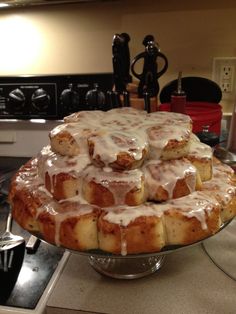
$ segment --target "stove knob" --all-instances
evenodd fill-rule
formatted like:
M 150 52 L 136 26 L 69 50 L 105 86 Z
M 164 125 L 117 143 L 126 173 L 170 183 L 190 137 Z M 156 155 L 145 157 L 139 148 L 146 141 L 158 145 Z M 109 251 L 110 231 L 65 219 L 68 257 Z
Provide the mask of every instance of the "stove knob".
M 80 101 L 78 92 L 74 90 L 72 84 L 69 84 L 69 86 L 67 89 L 63 90 L 60 97 L 61 103 L 64 109 L 64 112 L 67 114 L 71 113 L 79 109 L 79 105 Z
M 17 88 L 9 93 L 9 98 L 8 102 L 9 106 L 8 110 L 12 113 L 15 113 L 15 111 L 19 111 L 23 109 L 24 109 L 25 103 L 25 97 L 23 93 L 20 89 Z
M 104 109 L 105 101 L 105 97 L 104 93 L 100 90 L 99 89 L 98 84 L 95 83 L 94 85 L 94 89 L 88 91 L 86 95 L 86 102 L 89 108 L 92 109 L 96 109 L 100 110 Z
M 31 98 L 33 107 L 39 111 L 40 111 L 44 110 L 48 108 L 50 104 L 50 98 L 46 91 L 44 89 L 40 88 L 33 93 L 33 94 Z

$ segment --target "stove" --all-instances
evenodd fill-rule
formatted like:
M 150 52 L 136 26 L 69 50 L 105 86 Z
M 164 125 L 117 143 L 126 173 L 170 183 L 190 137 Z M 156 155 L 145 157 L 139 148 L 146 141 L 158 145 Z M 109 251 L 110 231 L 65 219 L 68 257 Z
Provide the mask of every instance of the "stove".
M 48 119 L 52 120 L 61 119 L 66 115 L 76 111 L 100 109 L 104 110 L 108 109 L 107 92 L 112 89 L 113 74 L 109 73 L 100 73 L 96 74 L 51 75 L 45 76 L 30 76 L 0 77 L 0 119 Z M 102 96 L 104 101 L 101 103 L 92 102 L 88 94 L 96 88 Z
M 8 181 L 18 168 L 30 158 L 37 155 L 43 147 L 49 143 L 48 133 L 54 127 L 63 122 L 63 117 L 76 111 L 85 110 L 108 110 L 107 92 L 112 90 L 112 74 L 108 73 L 100 74 L 57 75 L 41 76 L 0 77 L 0 232 L 4 231 L 7 215 L 10 209 L 6 201 L 8 190 Z M 47 300 L 70 254 L 69 252 L 41 241 L 39 246 L 34 254 L 28 254 L 24 247 L 19 250 L 15 264 L 13 263 L 12 271 L 5 273 L 0 268 L 0 313 L 36 313 L 44 313 Z M 23 236 L 27 242 L 30 234 L 13 222 L 12 232 Z
M 87 110 L 106 110 L 110 109 L 108 98 L 109 98 L 108 92 L 112 90 L 113 82 L 113 74 L 109 73 L 99 73 L 95 74 L 86 74 L 35 76 L 0 77 L 0 156 L 29 157 L 35 156 L 43 147 L 48 144 L 48 134 L 51 129 L 62 122 L 63 117 L 76 111 Z
M 6 273 L 0 266 L 0 314 L 6 313 L 23 314 L 23 313 L 42 314 L 45 312 L 46 303 L 51 291 L 55 285 L 58 278 L 62 271 L 70 253 L 61 248 L 56 247 L 42 241 L 41 240 L 35 250 L 27 251 L 24 243 L 15 249 L 12 262 L 12 266 Z M 6 200 L 7 196 L 10 179 L 17 169 L 29 159 L 23 158 L 9 157 L 11 158 L 0 157 L 0 234 L 4 232 L 6 222 L 10 207 Z M 11 231 L 15 234 L 22 236 L 27 244 L 30 234 L 13 221 Z

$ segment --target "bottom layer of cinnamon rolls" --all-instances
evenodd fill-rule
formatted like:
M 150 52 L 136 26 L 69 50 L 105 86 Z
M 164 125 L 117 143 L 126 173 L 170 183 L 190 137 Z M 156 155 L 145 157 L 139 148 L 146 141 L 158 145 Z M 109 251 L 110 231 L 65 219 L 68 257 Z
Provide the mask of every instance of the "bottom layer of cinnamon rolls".
M 85 199 L 81 198 L 80 191 L 84 189 L 79 187 L 77 193 L 76 188 L 72 185 L 75 191 L 70 198 L 54 197 L 50 191 L 50 183 L 46 180 L 47 189 L 39 174 L 38 160 L 36 157 L 19 169 L 12 182 L 9 198 L 14 219 L 25 229 L 52 244 L 74 250 L 85 251 L 96 249 L 111 253 L 124 255 L 131 254 L 158 252 L 172 245 L 185 245 L 194 243 L 216 233 L 224 222 L 236 216 L 236 190 L 235 179 L 232 169 L 215 159 L 213 163 L 213 174 L 211 179 L 202 183 L 200 187 L 189 193 L 184 192 L 181 197 L 169 199 L 159 191 L 153 192 L 156 200 L 150 201 L 143 190 L 145 190 L 143 180 L 140 176 L 140 189 L 131 191 L 126 205 L 117 205 L 108 197 L 101 197 L 99 206 L 91 201 L 98 193 L 102 193 L 97 181 L 93 184 L 93 180 L 84 181 Z M 159 197 L 163 202 L 158 202 Z

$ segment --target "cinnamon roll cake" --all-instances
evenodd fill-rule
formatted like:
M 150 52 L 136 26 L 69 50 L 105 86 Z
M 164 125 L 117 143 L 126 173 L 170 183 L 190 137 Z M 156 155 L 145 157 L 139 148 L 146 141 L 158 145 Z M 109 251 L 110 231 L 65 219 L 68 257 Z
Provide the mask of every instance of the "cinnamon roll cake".
M 9 197 L 14 219 L 25 229 L 52 244 L 79 251 L 99 250 L 120 255 L 159 252 L 173 245 L 188 245 L 204 239 L 219 231 L 223 223 L 236 216 L 236 182 L 233 170 L 214 158 L 210 147 L 200 142 L 192 132 L 192 122 L 189 116 L 170 112 L 156 112 L 150 113 L 132 108 L 118 108 L 104 112 L 99 110 L 78 112 L 64 118 L 64 122 L 52 130 L 49 135 L 49 145 L 43 148 L 37 155 L 20 168 L 12 180 Z

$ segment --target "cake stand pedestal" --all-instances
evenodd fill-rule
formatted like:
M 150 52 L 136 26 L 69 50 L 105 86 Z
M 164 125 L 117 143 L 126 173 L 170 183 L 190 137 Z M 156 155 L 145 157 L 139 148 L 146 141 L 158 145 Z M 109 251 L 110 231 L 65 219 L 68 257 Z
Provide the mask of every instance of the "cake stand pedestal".
M 92 254 L 89 258 L 89 262 L 92 267 L 98 272 L 102 274 L 113 278 L 120 279 L 135 279 L 143 277 L 153 273 L 160 269 L 165 259 L 165 254 L 161 255 L 145 257 L 112 257 L 98 257 Z

